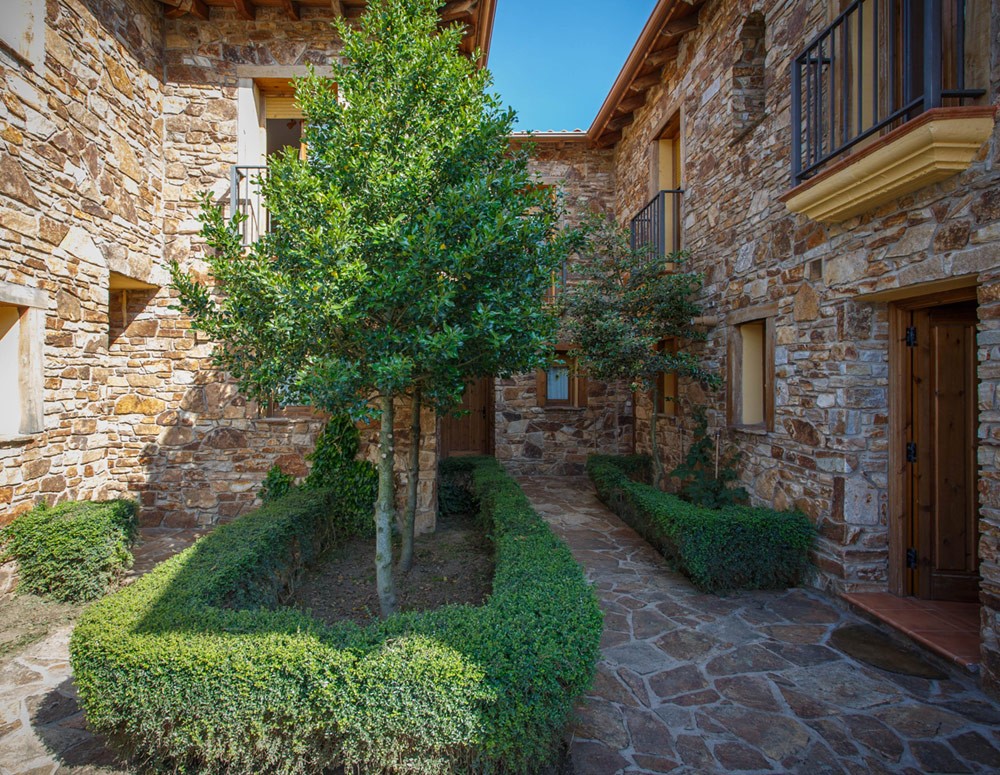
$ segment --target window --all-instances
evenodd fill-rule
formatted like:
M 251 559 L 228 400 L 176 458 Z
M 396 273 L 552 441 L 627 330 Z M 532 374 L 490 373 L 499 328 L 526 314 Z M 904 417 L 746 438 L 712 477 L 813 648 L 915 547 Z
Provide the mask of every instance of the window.
M 678 415 L 678 380 L 676 372 L 670 371 L 660 372 L 657 378 L 657 391 L 659 399 L 658 404 L 654 409 L 660 415 L 672 417 Z M 658 346 L 659 351 L 666 351 L 672 354 L 677 352 L 677 344 L 674 338 L 661 341 Z
M 571 355 L 566 351 L 557 351 L 549 368 L 538 371 L 537 382 L 537 400 L 539 406 L 556 407 L 583 407 L 587 405 L 587 392 L 586 379 L 579 371 L 576 357 Z
M 21 64 L 36 66 L 43 64 L 45 45 L 45 0 L 15 0 L 4 7 L 4 21 L 0 28 L 0 50 L 12 57 Z
M 651 146 L 649 153 L 649 188 L 651 199 L 630 221 L 631 248 L 648 250 L 651 255 L 666 257 L 682 249 L 681 221 L 682 217 L 682 154 L 680 129 L 681 115 L 677 112 L 668 120 Z M 673 268 L 672 262 L 667 261 L 665 266 L 668 271 Z
M 774 307 L 770 304 L 768 308 L 745 310 L 730 320 L 731 326 L 729 353 L 729 372 L 728 411 L 730 423 L 736 427 L 768 431 L 773 430 L 774 414 L 774 329 L 773 325 Z
M 109 281 L 109 301 L 108 316 L 109 320 L 108 343 L 109 350 L 113 349 L 122 337 L 131 334 L 142 336 L 155 336 L 155 321 L 149 321 L 147 328 L 151 326 L 152 330 L 139 330 L 133 325 L 156 295 L 158 286 L 131 278 L 117 272 L 111 271 Z
M 47 296 L 42 292 L 0 282 L 0 439 L 41 432 L 44 426 L 42 396 L 44 377 L 42 357 Z

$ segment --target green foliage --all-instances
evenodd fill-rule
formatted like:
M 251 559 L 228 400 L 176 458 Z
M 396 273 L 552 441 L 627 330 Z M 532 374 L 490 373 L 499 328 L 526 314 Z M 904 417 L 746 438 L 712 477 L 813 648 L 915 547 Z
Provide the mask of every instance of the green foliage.
M 554 318 L 543 301 L 550 274 L 570 249 L 570 240 L 556 229 L 560 207 L 528 171 L 528 151 L 509 148 L 514 116 L 491 91 L 491 76 L 459 51 L 461 24 L 438 29 L 437 0 L 377 0 L 357 24 L 339 17 L 335 23 L 344 45 L 331 78 L 312 75 L 297 82 L 297 98 L 306 117 L 307 160 L 292 153 L 271 158 L 263 189 L 271 230 L 247 250 L 241 243 L 238 226 L 206 199 L 202 220 L 210 273 L 226 292 L 219 295 L 174 264 L 173 284 L 194 325 L 220 344 L 215 356 L 250 397 L 273 396 L 338 412 L 369 414 L 372 395 L 402 395 L 418 384 L 428 405 L 446 409 L 456 405 L 469 375 L 518 373 L 538 366 L 554 331 Z
M 283 497 L 288 494 L 295 482 L 295 478 L 290 474 L 285 473 L 278 464 L 274 464 L 269 470 L 262 483 L 260 491 L 260 496 L 261 500 L 266 502 Z
M 493 459 L 463 460 L 465 477 L 497 544 L 493 595 L 483 607 L 449 606 L 422 613 L 400 614 L 363 629 L 349 622 L 327 627 L 301 611 L 279 607 L 303 569 L 329 547 L 346 539 L 355 526 L 349 498 L 335 490 L 293 490 L 289 495 L 216 530 L 129 587 L 95 604 L 82 616 L 71 641 L 73 672 L 90 725 L 142 762 L 145 769 L 206 773 L 313 773 L 343 765 L 350 772 L 535 772 L 552 754 L 575 699 L 589 686 L 599 651 L 601 616 L 592 592 L 569 552 L 532 509 L 518 487 Z
M 377 487 L 377 473 L 374 465 L 369 461 L 356 459 L 360 445 L 360 433 L 348 414 L 339 414 L 330 418 L 318 437 L 314 450 L 306 458 L 312 462 L 312 468 L 302 484 L 305 489 L 337 488 L 343 507 L 355 515 L 356 520 L 353 529 L 358 535 L 369 536 L 375 531 L 372 516 Z
M 738 589 L 781 588 L 797 585 L 809 567 L 808 555 L 815 541 L 815 529 L 806 516 L 798 512 L 780 512 L 769 509 L 734 506 L 716 510 L 698 506 L 644 484 L 630 480 L 613 456 L 590 456 L 587 469 L 601 499 L 700 588 L 714 592 Z
M 18 562 L 19 592 L 29 592 L 62 601 L 88 601 L 99 597 L 120 580 L 133 561 L 130 548 L 137 535 L 137 508 L 135 502 L 124 500 L 104 502 L 68 502 L 52 507 L 41 505 L 19 517 L 0 531 L 0 561 L 14 559 Z
M 748 495 L 744 487 L 733 487 L 732 483 L 738 479 L 737 465 L 739 458 L 737 450 L 721 447 L 721 439 L 711 437 L 708 432 L 708 420 L 705 410 L 700 407 L 694 413 L 695 426 L 694 439 L 686 454 L 684 462 L 672 471 L 669 476 L 680 478 L 680 495 L 686 500 L 696 505 L 718 509 L 748 502 Z
M 691 320 L 702 312 L 692 298 L 701 288 L 703 279 L 700 274 L 681 271 L 687 254 L 678 253 L 665 258 L 644 247 L 632 249 L 628 229 L 620 228 L 612 219 L 594 215 L 584 228 L 590 238 L 576 268 L 582 279 L 568 290 L 566 304 L 568 332 L 580 346 L 582 364 L 589 375 L 606 382 L 626 379 L 634 390 L 650 390 L 661 372 L 673 372 L 715 385 L 719 384 L 719 376 L 703 368 L 694 355 L 683 349 L 673 352 L 657 349 L 658 342 L 671 337 L 688 342 L 705 340 L 704 333 L 694 328 Z M 665 271 L 665 262 L 672 262 L 678 268 L 670 272 Z

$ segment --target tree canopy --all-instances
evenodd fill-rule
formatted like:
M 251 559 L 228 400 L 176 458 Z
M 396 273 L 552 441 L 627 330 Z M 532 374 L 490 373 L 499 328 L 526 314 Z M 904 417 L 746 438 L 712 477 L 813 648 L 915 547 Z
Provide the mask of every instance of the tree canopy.
M 393 505 L 393 399 L 419 392 L 425 401 L 441 411 L 458 404 L 467 377 L 516 373 L 540 365 L 556 324 L 543 299 L 552 272 L 572 247 L 573 235 L 558 230 L 559 204 L 528 171 L 528 151 L 510 149 L 514 115 L 491 92 L 491 75 L 458 51 L 462 30 L 454 25 L 440 28 L 436 0 L 373 0 L 355 27 L 341 18 L 334 23 L 343 41 L 342 59 L 329 79 L 313 74 L 297 82 L 296 95 L 305 116 L 305 159 L 292 151 L 270 158 L 261 186 L 271 228 L 250 246 L 243 246 L 238 221 L 207 201 L 202 215 L 211 283 L 204 283 L 175 265 L 172 281 L 195 325 L 218 343 L 214 357 L 252 398 L 272 398 L 360 416 L 381 415 L 377 558 L 383 614 L 394 606 L 391 575 L 386 579 L 389 519 Z
M 626 381 L 633 391 L 649 391 L 653 405 L 650 420 L 650 441 L 657 481 L 662 480 L 663 468 L 657 453 L 656 421 L 660 399 L 657 378 L 661 373 L 670 372 L 714 385 L 719 385 L 719 377 L 704 367 L 692 352 L 684 347 L 661 347 L 662 341 L 671 339 L 681 345 L 705 339 L 705 334 L 692 323 L 702 311 L 693 298 L 702 286 L 702 275 L 684 270 L 687 254 L 675 253 L 665 257 L 645 245 L 631 247 L 629 232 L 605 217 L 593 216 L 586 225 L 589 240 L 574 271 L 582 278 L 568 289 L 566 300 L 567 328 L 571 337 L 580 347 L 582 368 L 592 377 L 607 382 Z

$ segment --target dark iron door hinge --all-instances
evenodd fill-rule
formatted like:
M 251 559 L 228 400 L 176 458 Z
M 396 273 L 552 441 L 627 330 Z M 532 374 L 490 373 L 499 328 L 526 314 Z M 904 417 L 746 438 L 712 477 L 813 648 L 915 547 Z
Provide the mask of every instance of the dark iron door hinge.
M 917 568 L 918 561 L 917 550 L 912 547 L 906 550 L 906 567 L 909 569 L 913 569 Z
M 906 445 L 906 462 L 911 463 L 917 462 L 917 445 L 913 442 L 908 442 Z
M 917 344 L 917 331 L 916 327 L 911 326 L 906 328 L 905 339 L 906 345 L 909 347 L 915 347 Z

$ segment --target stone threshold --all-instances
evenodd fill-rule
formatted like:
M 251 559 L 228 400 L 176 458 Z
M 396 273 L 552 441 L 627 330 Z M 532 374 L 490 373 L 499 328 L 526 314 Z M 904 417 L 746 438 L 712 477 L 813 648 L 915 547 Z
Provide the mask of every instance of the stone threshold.
M 980 607 L 978 603 L 924 600 L 912 597 L 901 597 L 885 592 L 868 593 L 844 593 L 840 596 L 853 608 L 870 616 L 903 634 L 918 645 L 971 673 L 978 672 L 981 656 Z

